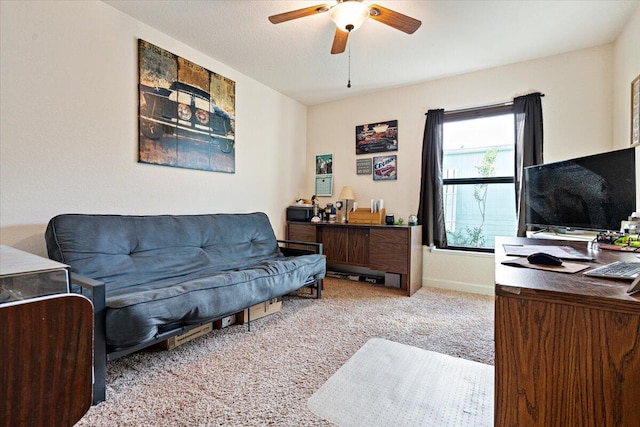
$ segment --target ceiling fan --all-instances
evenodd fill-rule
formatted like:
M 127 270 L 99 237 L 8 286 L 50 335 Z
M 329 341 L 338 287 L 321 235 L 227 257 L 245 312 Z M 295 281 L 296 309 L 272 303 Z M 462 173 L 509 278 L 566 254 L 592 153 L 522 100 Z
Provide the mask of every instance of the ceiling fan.
M 404 32 L 408 34 L 414 33 L 421 25 L 421 21 L 400 13 L 375 4 L 367 5 L 363 4 L 362 0 L 337 0 L 337 3 L 331 6 L 324 4 L 308 7 L 270 16 L 269 21 L 276 24 L 320 13 L 329 12 L 329 17 L 337 26 L 331 51 L 332 54 L 344 53 L 348 38 L 350 32 L 359 28 L 366 19 L 370 18 Z

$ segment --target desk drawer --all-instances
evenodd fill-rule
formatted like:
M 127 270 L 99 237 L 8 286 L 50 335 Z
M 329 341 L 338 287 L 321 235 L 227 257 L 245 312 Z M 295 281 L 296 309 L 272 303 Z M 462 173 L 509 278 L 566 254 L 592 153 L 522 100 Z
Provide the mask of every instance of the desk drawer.
M 318 242 L 316 234 L 316 226 L 308 224 L 302 224 L 288 223 L 288 240 L 292 240 L 304 242 Z

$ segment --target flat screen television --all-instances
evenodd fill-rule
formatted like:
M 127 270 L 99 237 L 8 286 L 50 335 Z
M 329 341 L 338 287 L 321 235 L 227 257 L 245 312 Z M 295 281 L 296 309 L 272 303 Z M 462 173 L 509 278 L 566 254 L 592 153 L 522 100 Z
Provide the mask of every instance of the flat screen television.
M 636 187 L 635 148 L 628 148 L 569 160 L 527 167 L 524 172 L 525 210 L 525 221 L 528 226 L 545 229 L 615 231 L 620 230 L 621 221 L 626 220 L 636 209 Z

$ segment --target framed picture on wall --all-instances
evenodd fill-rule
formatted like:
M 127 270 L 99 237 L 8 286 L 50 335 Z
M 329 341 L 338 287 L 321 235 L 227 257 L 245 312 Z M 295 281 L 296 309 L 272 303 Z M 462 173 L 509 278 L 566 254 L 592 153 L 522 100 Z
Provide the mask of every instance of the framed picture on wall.
M 316 175 L 330 175 L 333 173 L 332 168 L 332 154 L 324 154 L 322 155 L 316 155 Z
M 315 195 L 320 196 L 332 196 L 333 172 L 333 154 L 323 154 L 321 155 L 316 155 L 316 159 L 315 170 L 316 174 L 315 181 Z
M 139 78 L 139 162 L 174 167 L 229 173 L 235 173 L 235 82 L 190 61 L 143 40 L 138 40 Z
M 333 179 L 332 175 L 317 175 L 315 179 L 315 196 L 332 196 L 332 187 Z
M 356 159 L 356 174 L 359 175 L 371 175 L 372 171 L 372 160 L 371 158 L 368 158 L 364 159 Z
M 366 154 L 370 153 L 398 151 L 398 120 L 389 121 L 372 124 L 368 124 L 356 126 L 356 154 Z
M 373 158 L 373 180 L 376 181 L 397 180 L 397 155 L 392 155 L 390 156 L 381 156 Z
M 631 88 L 631 144 L 634 145 L 640 144 L 640 74 L 632 81 Z

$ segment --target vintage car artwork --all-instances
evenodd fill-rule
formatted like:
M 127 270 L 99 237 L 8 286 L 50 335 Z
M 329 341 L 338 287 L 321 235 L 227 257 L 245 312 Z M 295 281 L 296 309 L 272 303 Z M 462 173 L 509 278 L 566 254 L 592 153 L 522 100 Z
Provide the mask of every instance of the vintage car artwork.
M 394 174 L 395 172 L 395 166 L 393 165 L 386 165 L 376 170 L 375 171 L 375 175 L 381 177 L 388 177 Z
M 370 139 L 362 142 L 358 147 L 358 154 L 374 153 L 378 152 L 397 151 L 397 141 L 386 138 L 378 138 L 374 139 Z
M 154 87 L 140 84 L 140 130 L 145 137 L 156 140 L 161 138 L 165 135 L 176 136 L 181 139 L 210 143 L 218 146 L 223 153 L 229 153 L 233 151 L 235 139 L 233 118 L 227 113 L 216 105 L 208 92 L 180 81 L 176 81 L 168 88 Z
M 362 154 L 393 151 L 398 151 L 398 143 L 397 136 L 398 132 L 397 121 L 389 121 L 391 122 L 380 123 L 372 125 L 361 125 L 356 127 L 356 154 Z
M 394 155 L 390 156 L 373 157 L 373 167 L 374 171 L 373 176 L 374 181 L 385 180 L 397 180 L 397 156 Z

